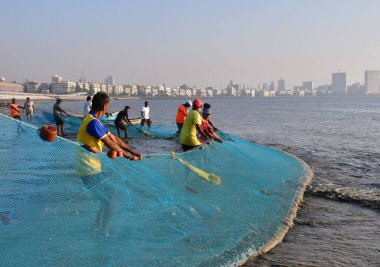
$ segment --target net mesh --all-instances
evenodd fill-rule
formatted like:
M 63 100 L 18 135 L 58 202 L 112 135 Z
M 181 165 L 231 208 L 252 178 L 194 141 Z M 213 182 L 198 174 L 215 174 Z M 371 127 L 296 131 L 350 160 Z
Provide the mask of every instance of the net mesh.
M 57 137 L 54 142 L 43 141 L 39 136 L 38 127 L 44 124 L 52 124 L 51 114 L 39 113 L 33 118 L 34 126 L 0 115 L 0 152 L 2 156 L 0 163 L 0 245 L 1 249 L 0 266 L 26 265 L 31 266 L 60 266 L 64 265 L 85 266 L 123 265 L 132 266 L 195 266 L 211 266 L 241 263 L 250 254 L 258 253 L 283 226 L 305 179 L 304 166 L 295 158 L 281 152 L 222 133 L 224 144 L 214 143 L 200 150 L 172 155 L 169 152 L 180 148 L 177 141 L 165 140 L 176 132 L 174 124 L 141 129 L 155 136 L 148 136 L 133 126 L 130 130 L 131 136 L 140 136 L 132 146 L 139 143 L 146 147 L 150 143 L 170 142 L 167 153 L 157 155 L 146 153 L 142 161 L 133 162 L 123 158 L 109 159 L 105 153 L 91 154 L 72 141 Z M 74 118 L 65 118 L 65 127 L 68 132 L 76 132 L 82 120 Z M 100 164 L 101 172 L 92 173 L 80 164 L 83 159 Z M 208 174 L 213 174 L 220 178 L 220 184 L 207 180 Z

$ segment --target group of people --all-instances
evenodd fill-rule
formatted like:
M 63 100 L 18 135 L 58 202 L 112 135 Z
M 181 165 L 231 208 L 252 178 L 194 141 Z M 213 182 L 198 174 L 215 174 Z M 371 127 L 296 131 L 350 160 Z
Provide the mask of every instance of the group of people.
M 207 103 L 203 104 L 199 98 L 193 101 L 189 100 L 179 106 L 176 117 L 176 122 L 178 129 L 176 134 L 179 138 L 184 152 L 199 146 L 204 142 L 208 143 L 214 140 L 222 143 L 222 139 L 214 132 L 218 130 L 213 124 L 211 120 L 211 105 Z M 35 109 L 33 101 L 28 96 L 23 106 L 19 105 L 14 97 L 9 105 L 11 118 L 21 119 L 21 113 L 20 109 L 24 110 L 28 122 L 31 122 Z M 95 116 L 96 120 L 102 125 L 99 119 L 102 116 L 108 114 L 108 107 L 103 103 L 99 104 L 98 97 L 103 96 L 103 93 L 96 93 L 94 99 L 89 95 L 83 107 L 84 123 L 88 114 L 93 114 L 100 109 L 99 105 L 105 109 L 104 113 L 99 117 Z M 121 131 L 124 131 L 124 138 L 128 139 L 128 126 L 133 126 L 128 114 L 131 106 L 125 106 L 123 110 L 118 113 L 114 122 L 119 139 L 121 135 Z M 63 114 L 72 116 L 62 108 L 61 104 L 63 100 L 57 97 L 56 102 L 53 106 L 53 117 L 57 127 L 57 134 L 61 136 L 66 136 L 64 128 Z M 152 123 L 150 117 L 150 111 L 149 102 L 145 101 L 144 105 L 141 110 L 141 126 L 147 125 L 149 128 Z M 108 98 L 105 102 L 109 103 L 109 96 L 106 94 Z M 96 125 L 98 128 L 105 129 L 97 124 Z M 98 106 L 94 107 L 95 102 Z M 103 136 L 98 135 L 99 138 Z
M 214 140 L 223 143 L 222 139 L 214 132 L 218 130 L 211 121 L 211 110 L 210 112 L 211 105 L 207 103 L 203 104 L 200 99 L 196 99 L 192 102 L 189 100 L 179 106 L 178 109 L 176 119 L 177 126 L 178 128 L 177 135 L 180 135 L 180 142 L 184 152 L 198 147 L 204 142 L 209 143 Z M 192 108 L 189 112 L 190 106 Z
M 18 104 L 16 98 L 12 98 L 11 102 L 9 105 L 10 116 L 15 119 L 21 120 L 21 114 L 23 110 L 24 112 L 28 122 L 30 123 L 32 120 L 35 109 L 34 103 L 28 96 L 25 101 L 24 106 L 22 106 Z M 22 109 L 22 111 L 19 110 Z

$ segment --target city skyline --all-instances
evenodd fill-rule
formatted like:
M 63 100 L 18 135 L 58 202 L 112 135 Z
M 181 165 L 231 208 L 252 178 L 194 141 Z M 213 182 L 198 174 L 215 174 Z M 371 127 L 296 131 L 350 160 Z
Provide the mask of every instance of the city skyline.
M 378 1 L 268 1 L 241 1 L 234 3 L 227 1 L 197 1 L 189 4 L 172 1 L 142 1 L 125 3 L 121 1 L 82 1 L 78 3 L 74 1 L 56 2 L 39 0 L 31 2 L 26 1 L 6 2 L 2 5 L 3 14 L 0 18 L 0 24 L 5 25 L 0 50 L 2 54 L 0 65 L 0 75 L 11 81 L 37 80 L 48 81 L 52 73 L 57 73 L 69 80 L 78 80 L 84 73 L 88 80 L 102 82 L 107 75 L 115 76 L 118 84 L 166 84 L 171 87 L 185 83 L 191 86 L 208 86 L 223 87 L 232 79 L 240 83 L 255 86 L 260 83 L 276 83 L 282 76 L 286 81 L 286 88 L 292 88 L 308 80 L 320 85 L 331 83 L 331 74 L 340 71 L 347 73 L 347 84 L 364 83 L 364 70 L 380 70 L 380 37 L 378 26 L 380 20 L 376 11 L 380 6 Z

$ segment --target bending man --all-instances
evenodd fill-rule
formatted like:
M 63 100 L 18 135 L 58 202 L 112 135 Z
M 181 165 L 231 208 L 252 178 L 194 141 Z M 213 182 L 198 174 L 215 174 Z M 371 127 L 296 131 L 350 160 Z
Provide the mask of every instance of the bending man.
M 113 208 L 113 200 L 115 196 L 115 187 L 112 179 L 107 179 L 112 175 L 108 172 L 103 172 L 100 158 L 95 155 L 92 156 L 85 152 L 78 150 L 78 156 L 77 171 L 86 187 L 93 193 L 99 203 L 99 207 L 97 214 L 96 222 L 94 228 L 95 231 L 102 231 L 106 237 L 109 235 L 108 228 L 110 222 L 112 218 Z M 101 152 L 105 144 L 109 149 L 123 154 L 124 157 L 131 160 L 137 160 L 142 159 L 142 155 L 132 149 L 119 138 L 110 133 L 106 127 L 100 122 L 99 118 L 105 114 L 109 108 L 110 97 L 104 92 L 99 92 L 93 96 L 91 111 L 84 118 L 79 130 L 77 137 L 77 141 L 89 147 L 94 148 Z
M 129 106 L 125 106 L 124 110 L 120 111 L 117 116 L 114 123 L 117 130 L 118 136 L 120 139 L 120 130 L 124 130 L 125 134 L 125 139 L 127 139 L 128 133 L 128 128 L 125 124 L 125 122 L 128 126 L 132 126 L 132 124 L 129 118 L 128 113 L 128 112 L 130 108 Z
M 205 134 L 201 128 L 202 120 L 200 113 L 202 109 L 202 102 L 200 99 L 196 99 L 193 101 L 192 110 L 188 114 L 184 123 L 180 136 L 180 142 L 184 151 L 190 150 L 195 148 L 201 145 L 201 144 L 197 136 L 197 132 L 207 140 L 208 140 L 208 136 Z

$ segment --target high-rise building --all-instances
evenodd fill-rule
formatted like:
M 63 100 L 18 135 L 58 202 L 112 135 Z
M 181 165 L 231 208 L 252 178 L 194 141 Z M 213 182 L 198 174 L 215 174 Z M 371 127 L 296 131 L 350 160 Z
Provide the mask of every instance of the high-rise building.
M 346 73 L 342 73 L 340 72 L 338 73 L 332 73 L 332 93 L 335 94 L 346 94 L 347 92 L 347 88 Z
M 303 85 L 302 86 L 304 90 L 310 90 L 314 89 L 314 85 L 313 81 L 303 81 Z
M 105 79 L 105 84 L 108 85 L 114 86 L 115 84 L 115 77 L 110 75 Z
M 368 94 L 379 94 L 380 92 L 380 71 L 365 71 L 365 92 Z
M 275 86 L 273 81 L 272 81 L 269 87 L 270 92 L 271 91 L 275 91 Z
M 284 81 L 282 77 L 279 81 L 278 79 L 278 90 L 280 91 L 284 91 L 286 90 L 285 83 L 285 79 Z

